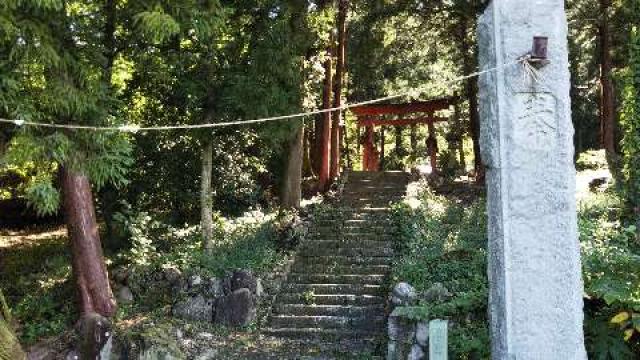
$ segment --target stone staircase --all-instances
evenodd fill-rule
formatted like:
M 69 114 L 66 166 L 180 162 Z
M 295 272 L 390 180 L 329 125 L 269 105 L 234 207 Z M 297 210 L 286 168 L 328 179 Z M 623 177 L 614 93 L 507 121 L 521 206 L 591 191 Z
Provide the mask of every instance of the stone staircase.
M 408 175 L 402 172 L 349 172 L 340 202 L 329 212 L 320 214 L 314 218 L 309 235 L 301 245 L 287 281 L 276 299 L 270 319 L 267 334 L 299 343 L 300 354 L 313 354 L 324 360 L 338 354 L 352 358 L 357 354 L 374 354 L 377 346 L 386 335 L 386 295 L 388 288 L 387 279 L 393 255 L 392 236 L 393 231 L 389 217 L 388 202 L 400 200 L 406 191 Z M 296 354 L 289 354 L 297 359 Z

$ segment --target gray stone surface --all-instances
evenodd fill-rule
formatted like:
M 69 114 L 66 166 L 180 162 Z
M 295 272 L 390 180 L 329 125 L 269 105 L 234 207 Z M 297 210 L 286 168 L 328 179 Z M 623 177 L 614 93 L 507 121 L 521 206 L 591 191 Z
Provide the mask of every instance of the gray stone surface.
M 245 326 L 250 324 L 256 317 L 256 307 L 255 300 L 249 289 L 245 288 L 241 288 L 232 292 L 232 293 L 219 299 L 215 316 L 215 323 L 228 326 Z
M 245 270 L 235 270 L 231 278 L 231 292 L 244 288 L 249 289 L 254 296 L 257 292 L 257 285 L 258 281 L 251 271 Z
M 187 320 L 211 322 L 213 318 L 214 305 L 214 301 L 201 295 L 196 295 L 194 296 L 188 296 L 180 300 L 175 303 L 172 310 L 173 316 L 182 319 Z
M 410 352 L 407 358 L 407 360 L 421 360 L 425 359 L 426 356 L 424 351 L 419 344 L 414 344 L 412 347 Z
M 481 70 L 510 64 L 531 49 L 533 36 L 549 36 L 548 52 L 551 63 L 540 70 L 544 80 L 537 82 L 523 76 L 523 67 L 518 63 L 480 77 L 481 144 L 483 160 L 487 166 L 490 303 L 493 359 L 586 359 L 582 329 L 582 289 L 576 219 L 575 197 L 575 171 L 573 163 L 573 130 L 570 117 L 569 76 L 567 53 L 567 28 L 563 0 L 506 0 L 493 1 L 479 20 L 478 33 Z
M 415 300 L 417 296 L 415 289 L 409 284 L 404 282 L 400 282 L 394 286 L 391 296 L 391 300 L 392 304 L 396 306 L 400 306 L 411 305 Z
M 441 283 L 436 283 L 423 293 L 421 294 L 421 298 L 428 302 L 434 302 L 443 301 L 451 297 L 452 295 L 446 287 Z
M 117 297 L 118 303 L 124 304 L 128 304 L 133 302 L 134 301 L 134 297 L 129 287 L 125 286 L 123 286 L 118 290 Z
M 415 323 L 412 321 L 402 316 L 397 316 L 397 310 L 394 310 L 389 316 L 387 324 L 388 328 L 388 336 L 390 340 L 394 341 L 407 342 L 411 342 L 413 338 L 415 327 Z
M 222 280 L 221 280 L 217 278 L 213 277 L 207 280 L 207 287 L 205 290 L 206 295 L 213 298 L 218 298 L 224 295 L 224 292 Z
M 426 347 L 428 344 L 429 330 L 429 326 L 427 322 L 423 321 L 424 322 L 419 322 L 416 327 L 416 342 L 421 346 Z

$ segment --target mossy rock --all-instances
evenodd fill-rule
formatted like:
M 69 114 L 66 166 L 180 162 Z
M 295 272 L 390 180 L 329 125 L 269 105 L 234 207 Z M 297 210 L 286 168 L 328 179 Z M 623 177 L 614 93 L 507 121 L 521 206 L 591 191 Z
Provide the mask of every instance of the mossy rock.
M 119 358 L 124 358 L 144 360 L 169 360 L 186 359 L 186 356 L 179 346 L 175 337 L 173 325 L 165 323 L 151 323 L 143 325 L 140 329 L 130 331 L 123 337 L 118 339 L 121 349 Z

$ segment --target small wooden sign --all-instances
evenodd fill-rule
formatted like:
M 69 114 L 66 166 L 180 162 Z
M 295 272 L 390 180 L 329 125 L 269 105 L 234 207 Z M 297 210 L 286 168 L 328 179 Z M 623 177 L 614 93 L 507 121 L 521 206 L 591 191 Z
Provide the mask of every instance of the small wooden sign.
M 436 319 L 429 322 L 429 360 L 448 360 L 448 321 Z

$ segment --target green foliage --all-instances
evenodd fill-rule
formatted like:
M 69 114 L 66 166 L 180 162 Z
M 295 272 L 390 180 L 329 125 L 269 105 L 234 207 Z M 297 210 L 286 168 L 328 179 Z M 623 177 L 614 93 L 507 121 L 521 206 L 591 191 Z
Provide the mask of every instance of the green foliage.
M 629 69 L 626 78 L 624 108 L 620 124 L 624 134 L 622 143 L 623 163 L 623 171 L 625 196 L 632 209 L 635 208 L 636 213 L 640 215 L 640 28 L 634 28 L 632 32 L 630 47 Z
M 610 324 L 607 316 L 603 316 L 593 317 L 587 316 L 585 320 L 585 334 L 587 350 L 592 356 L 589 358 L 600 360 L 616 360 L 633 359 L 634 355 L 631 351 L 623 338 L 623 332 Z
M 0 57 L 0 76 L 11 81 L 2 89 L 8 91 L 2 104 L 3 116 L 52 124 L 70 124 L 90 126 L 118 125 L 124 123 L 118 113 L 121 105 L 116 99 L 108 83 L 109 79 L 105 70 L 103 52 L 110 51 L 95 28 L 102 28 L 102 16 L 87 16 L 88 13 L 99 12 L 101 7 L 90 2 L 31 1 L 12 1 L 5 5 L 0 26 L 0 32 L 6 32 L 6 36 L 0 36 L 0 49 L 10 55 Z M 40 214 L 49 214 L 57 210 L 60 197 L 57 192 L 52 179 L 58 166 L 69 167 L 86 174 L 98 188 L 109 182 L 118 186 L 126 183 L 125 174 L 131 162 L 131 148 L 127 137 L 114 133 L 101 133 L 90 131 L 61 131 L 53 129 L 25 127 L 13 133 L 4 163 L 19 168 L 33 166 L 38 172 L 25 186 L 24 195 Z
M 180 25 L 174 18 L 164 12 L 163 8 L 157 3 L 153 9 L 154 10 L 140 12 L 133 17 L 137 25 L 141 28 L 144 35 L 150 38 L 153 42 L 158 43 L 168 40 L 180 32 Z
M 578 171 L 587 170 L 600 170 L 608 168 L 608 164 L 606 160 L 606 155 L 604 150 L 589 150 L 579 154 L 578 158 L 575 165 Z
M 22 245 L 3 251 L 2 276 L 0 282 L 9 303 L 13 304 L 13 316 L 20 324 L 18 335 L 24 344 L 29 345 L 44 337 L 59 335 L 71 326 L 75 316 L 73 287 L 71 281 L 71 268 L 64 238 L 56 237 L 42 238 L 36 243 Z
M 450 336 L 450 353 L 453 358 L 467 358 L 472 355 L 481 358 L 489 358 L 489 338 L 486 314 L 487 306 L 488 282 L 486 272 L 486 225 L 484 200 L 476 200 L 464 207 L 458 205 L 456 199 L 436 195 L 425 187 L 420 194 L 420 204 L 415 210 L 404 204 L 396 205 L 394 209 L 394 217 L 399 233 L 398 246 L 402 255 L 394 265 L 392 277 L 394 281 L 406 281 L 415 287 L 418 292 L 426 291 L 436 284 L 441 284 L 453 295 L 449 298 L 421 303 L 417 306 L 403 308 L 399 310 L 403 315 L 416 320 L 427 320 L 438 318 L 454 320 L 456 325 Z
M 190 226 L 179 228 L 164 224 L 145 213 L 138 213 L 126 220 L 121 219 L 124 215 L 119 216 L 119 220 L 127 225 L 132 247 L 119 261 L 133 266 L 143 272 L 166 267 L 175 267 L 189 273 L 197 273 L 201 275 L 222 276 L 227 271 L 240 268 L 252 270 L 259 274 L 269 270 L 282 259 L 283 253 L 279 252 L 277 242 L 282 223 L 291 220 L 286 216 L 277 217 L 275 213 L 267 214 L 255 210 L 242 217 L 233 219 L 226 219 L 219 216 L 215 218 L 215 245 L 211 253 L 203 253 L 200 234 L 198 227 Z
M 631 354 L 640 350 L 640 338 L 634 329 L 635 314 L 629 321 L 617 321 L 615 317 L 623 313 L 637 313 L 640 308 L 640 276 L 637 271 L 640 266 L 640 243 L 637 242 L 635 226 L 626 222 L 624 216 L 625 210 L 624 201 L 614 192 L 605 192 L 592 195 L 582 200 L 579 206 L 578 220 L 580 235 L 584 286 L 588 299 L 586 309 L 585 333 L 587 334 L 587 349 L 596 359 L 630 359 Z
M 640 268 L 639 244 L 636 242 L 635 235 L 636 230 L 634 225 L 626 225 L 620 221 L 623 210 L 623 204 L 620 198 L 610 193 L 594 195 L 580 203 L 579 212 L 579 227 L 582 251 L 583 271 L 586 292 L 591 296 L 603 299 L 609 305 L 640 310 L 640 274 L 632 269 Z

